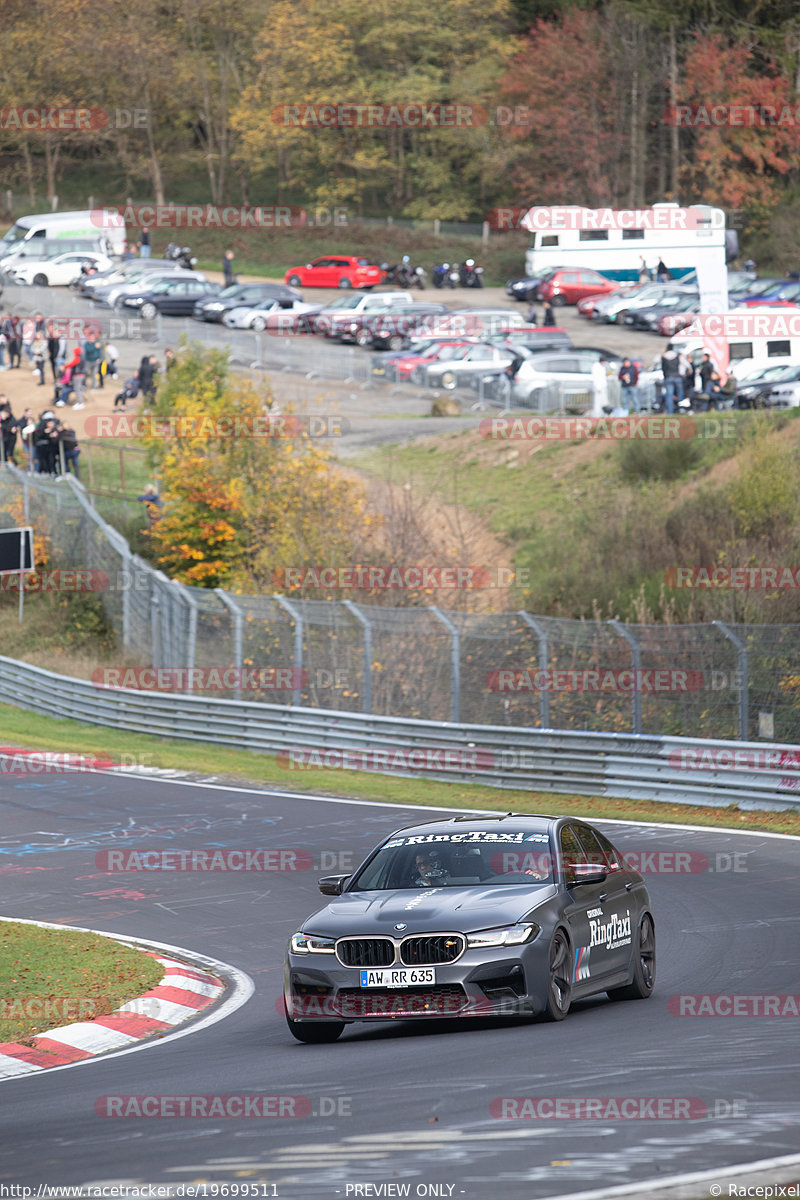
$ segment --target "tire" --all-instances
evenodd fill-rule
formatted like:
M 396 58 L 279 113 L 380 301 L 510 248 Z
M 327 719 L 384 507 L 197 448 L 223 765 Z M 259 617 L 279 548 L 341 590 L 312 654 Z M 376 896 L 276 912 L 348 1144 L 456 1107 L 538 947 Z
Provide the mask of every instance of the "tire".
M 300 276 L 294 274 L 289 277 L 288 284 L 294 287 L 298 287 L 302 286 Z
M 414 368 L 410 373 L 409 377 L 409 382 L 415 385 L 420 386 L 424 384 L 424 379 L 422 371 L 418 368 Z
M 441 375 L 440 380 L 441 386 L 447 390 L 455 390 L 457 382 L 457 378 L 454 372 L 450 371 L 446 371 Z
M 637 930 L 633 979 L 630 984 L 619 988 L 609 989 L 607 993 L 610 999 L 617 1001 L 643 999 L 649 998 L 654 988 L 656 969 L 656 952 L 654 924 L 649 914 L 644 914 Z
M 361 348 L 365 348 L 369 346 L 372 340 L 372 336 L 369 332 L 362 329 L 355 337 L 355 344 Z
M 293 1020 L 286 1014 L 287 1025 L 291 1034 L 296 1040 L 308 1044 L 319 1044 L 332 1043 L 339 1038 L 345 1027 L 345 1023 L 340 1021 L 320 1021 L 298 1022 Z
M 558 929 L 553 936 L 550 948 L 548 965 L 547 998 L 543 1016 L 546 1021 L 562 1021 L 568 1013 L 571 1002 L 571 973 L 572 956 L 569 942 L 563 929 Z
M 251 329 L 258 332 L 263 332 L 266 328 L 266 319 L 263 317 L 254 317 L 251 323 Z
M 38 286 L 48 286 L 48 278 L 43 274 L 39 273 L 34 276 L 33 281 L 33 285 Z
M 390 351 L 397 351 L 403 348 L 404 339 L 402 335 L 393 335 L 388 339 L 387 346 Z
M 339 289 L 352 289 L 352 283 L 347 277 L 342 277 L 339 281 L 338 285 Z
M 141 317 L 146 320 L 150 320 L 154 319 L 158 311 L 155 305 L 149 302 L 147 302 L 141 306 L 140 313 Z
M 556 295 L 552 298 L 551 303 L 553 307 L 561 307 L 566 306 L 567 302 L 563 295 Z

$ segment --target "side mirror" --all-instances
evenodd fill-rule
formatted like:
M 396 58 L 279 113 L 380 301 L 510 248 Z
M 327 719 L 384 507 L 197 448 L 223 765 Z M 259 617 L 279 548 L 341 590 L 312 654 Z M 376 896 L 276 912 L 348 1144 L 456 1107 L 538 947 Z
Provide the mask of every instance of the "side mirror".
M 579 863 L 572 866 L 573 885 L 604 882 L 607 877 L 607 873 L 606 869 L 591 863 Z
M 350 876 L 346 874 L 330 876 L 321 878 L 318 882 L 319 890 L 323 895 L 336 896 L 341 894 Z

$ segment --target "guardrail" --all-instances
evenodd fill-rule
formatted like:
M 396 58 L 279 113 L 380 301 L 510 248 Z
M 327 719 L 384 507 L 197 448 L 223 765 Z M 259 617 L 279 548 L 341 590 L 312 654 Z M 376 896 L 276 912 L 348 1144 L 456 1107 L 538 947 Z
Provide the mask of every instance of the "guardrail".
M 777 810 L 800 807 L 800 749 L 787 745 L 547 730 L 423 721 L 228 700 L 210 700 L 192 695 L 107 688 L 0 656 L 0 683 L 3 701 L 45 715 L 131 731 L 283 755 L 288 774 L 295 772 L 299 786 L 304 769 L 356 770 L 517 789 L 677 803 Z

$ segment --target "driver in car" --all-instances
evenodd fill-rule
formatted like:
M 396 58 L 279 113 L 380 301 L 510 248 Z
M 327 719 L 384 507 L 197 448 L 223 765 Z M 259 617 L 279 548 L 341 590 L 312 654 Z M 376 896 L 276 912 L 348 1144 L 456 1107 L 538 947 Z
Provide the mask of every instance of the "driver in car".
M 430 851 L 421 850 L 416 853 L 412 884 L 415 887 L 430 887 L 441 886 L 448 879 L 448 873 L 439 861 Z

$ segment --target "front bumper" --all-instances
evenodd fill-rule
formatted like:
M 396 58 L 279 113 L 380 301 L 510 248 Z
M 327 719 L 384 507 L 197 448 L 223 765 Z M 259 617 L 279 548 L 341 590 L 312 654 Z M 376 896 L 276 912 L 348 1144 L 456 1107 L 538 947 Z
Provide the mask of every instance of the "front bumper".
M 547 980 L 547 955 L 541 937 L 512 954 L 506 946 L 492 950 L 467 950 L 455 963 L 435 966 L 435 984 L 403 988 L 361 988 L 359 967 L 343 967 L 336 959 L 322 963 L 307 961 L 329 956 L 300 956 L 290 953 L 285 966 L 284 991 L 287 1015 L 294 1021 L 354 1021 L 502 1016 L 530 1016 L 542 1011 L 545 1004 Z

